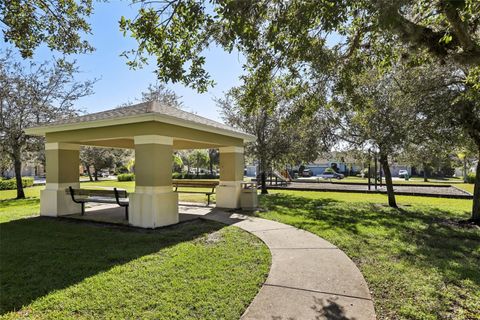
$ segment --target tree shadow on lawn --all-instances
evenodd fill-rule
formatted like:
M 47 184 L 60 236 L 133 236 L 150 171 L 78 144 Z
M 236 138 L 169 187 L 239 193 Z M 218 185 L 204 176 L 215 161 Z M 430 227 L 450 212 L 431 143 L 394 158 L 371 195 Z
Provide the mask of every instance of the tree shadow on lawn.
M 56 290 L 62 289 L 79 282 L 88 277 L 143 256 L 153 253 L 170 246 L 197 238 L 203 235 L 224 228 L 223 224 L 199 219 L 178 224 L 174 226 L 149 231 L 125 228 L 101 226 L 82 222 L 71 222 L 39 217 L 34 218 L 22 219 L 0 224 L 0 314 L 16 310 L 38 298 Z
M 327 239 L 348 252 L 357 249 L 362 250 L 361 245 L 376 246 L 378 248 L 364 248 L 364 253 L 375 253 L 377 249 L 387 253 L 393 259 L 400 259 L 421 269 L 429 269 L 434 268 L 441 271 L 443 279 L 446 283 L 454 283 L 467 278 L 479 286 L 480 282 L 480 269 L 478 265 L 480 258 L 480 230 L 476 228 L 464 228 L 448 222 L 458 218 L 450 212 L 431 207 L 405 207 L 398 209 L 394 209 L 382 204 L 370 203 L 349 203 L 327 198 L 319 199 L 314 199 L 284 194 L 273 194 L 261 198 L 262 207 L 273 212 L 273 219 L 276 213 L 298 218 L 286 221 L 297 227 L 314 232 L 321 236 L 333 231 L 351 238 L 342 243 L 334 243 L 342 240 L 340 236 L 335 239 Z

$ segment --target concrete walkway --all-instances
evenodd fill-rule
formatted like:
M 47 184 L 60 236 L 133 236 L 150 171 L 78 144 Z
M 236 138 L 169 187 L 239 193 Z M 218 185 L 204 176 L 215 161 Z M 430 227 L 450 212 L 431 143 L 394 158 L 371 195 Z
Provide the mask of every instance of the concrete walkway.
M 217 209 L 198 207 L 192 211 L 202 210 L 209 211 L 202 217 L 212 220 L 239 227 L 259 237 L 270 249 L 272 256 L 271 270 L 265 283 L 241 319 L 325 319 L 375 319 L 375 313 L 368 287 L 361 273 L 354 263 L 339 249 L 325 240 L 313 234 L 279 222 L 237 214 L 233 214 Z M 183 211 L 191 211 L 188 207 L 183 207 Z

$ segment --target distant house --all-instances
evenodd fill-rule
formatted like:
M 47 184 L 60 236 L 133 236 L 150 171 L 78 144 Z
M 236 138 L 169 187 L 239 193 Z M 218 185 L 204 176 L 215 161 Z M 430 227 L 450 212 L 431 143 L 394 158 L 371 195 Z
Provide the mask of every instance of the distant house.
M 338 172 L 347 175 L 355 175 L 360 173 L 364 169 L 369 167 L 352 157 L 344 156 L 340 153 L 333 152 L 331 155 L 331 158 L 318 158 L 315 162 L 307 164 L 306 167 L 310 169 L 315 177 L 316 176 L 322 174 L 326 168 L 332 168 Z M 412 173 L 412 166 L 407 164 L 398 163 L 394 163 L 390 165 L 390 169 L 392 176 L 399 176 L 399 170 L 407 170 L 410 176 Z M 371 170 L 374 170 L 374 165 L 372 160 Z M 379 162 L 378 165 L 378 170 L 381 170 Z
M 337 154 L 334 151 L 331 158 L 320 158 L 313 162 L 304 165 L 307 170 L 307 168 L 312 172 L 312 176 L 320 176 L 328 168 L 332 168 L 337 172 L 346 175 L 356 175 L 361 173 L 363 169 L 367 168 L 366 165 L 355 159 L 338 155 L 336 159 Z M 406 164 L 394 163 L 389 166 L 393 177 L 399 176 L 399 170 L 407 170 L 411 177 L 412 171 L 412 166 Z M 246 177 L 255 177 L 259 171 L 256 164 L 251 165 L 246 165 L 244 171 Z M 300 166 L 296 166 L 292 168 L 295 173 L 299 170 Z M 371 169 L 374 170 L 373 160 Z M 378 170 L 380 170 L 380 164 L 378 164 Z
M 390 165 L 390 170 L 393 177 L 395 177 L 399 176 L 399 171 L 402 170 L 407 170 L 407 171 L 410 177 L 412 174 L 412 166 L 404 164 L 399 164 L 395 163 Z
M 245 167 L 244 174 L 245 176 L 250 177 L 256 177 L 257 173 L 257 165 L 246 165 Z
M 42 164 L 28 163 L 24 163 L 22 166 L 22 176 L 25 177 L 41 177 L 45 175 L 45 169 L 43 165 Z M 15 172 L 13 166 L 9 168 L 0 173 L 0 176 L 4 178 L 11 178 L 15 177 Z
M 331 158 L 320 158 L 315 161 L 306 165 L 312 172 L 314 176 L 320 175 L 328 168 L 333 168 L 337 172 L 342 173 L 348 175 L 353 175 L 361 172 L 363 165 L 359 162 L 354 159 L 347 159 L 344 157 L 336 157 L 336 153 L 333 153 Z

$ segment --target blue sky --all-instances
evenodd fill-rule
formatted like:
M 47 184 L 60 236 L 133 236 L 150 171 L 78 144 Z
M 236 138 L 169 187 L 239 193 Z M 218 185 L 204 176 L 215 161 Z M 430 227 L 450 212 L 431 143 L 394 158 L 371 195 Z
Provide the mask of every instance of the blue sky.
M 126 64 L 125 58 L 119 56 L 122 51 L 135 48 L 136 43 L 133 39 L 123 36 L 118 27 L 118 21 L 122 15 L 131 17 L 138 11 L 138 6 L 130 6 L 128 1 L 113 0 L 108 3 L 95 2 L 95 12 L 89 19 L 92 26 L 93 35 L 86 37 L 97 50 L 90 54 L 69 56 L 72 59 L 76 59 L 82 72 L 77 80 L 99 78 L 94 87 L 94 94 L 79 100 L 75 106 L 90 113 L 109 109 L 139 97 L 141 92 L 146 89 L 149 83 L 153 83 L 157 80 L 154 74 L 155 63 L 138 70 L 131 70 Z M 211 74 L 212 78 L 217 84 L 206 93 L 202 94 L 178 84 L 167 86 L 181 96 L 185 106 L 185 110 L 195 112 L 200 115 L 216 120 L 220 120 L 219 112 L 213 100 L 214 97 L 222 97 L 227 90 L 240 83 L 238 78 L 242 73 L 242 65 L 243 57 L 237 53 L 228 54 L 220 48 L 211 48 L 207 53 L 206 69 Z M 33 60 L 43 61 L 51 58 L 55 54 L 43 46 L 37 50 Z M 1 43 L 0 48 L 5 48 L 7 44 Z

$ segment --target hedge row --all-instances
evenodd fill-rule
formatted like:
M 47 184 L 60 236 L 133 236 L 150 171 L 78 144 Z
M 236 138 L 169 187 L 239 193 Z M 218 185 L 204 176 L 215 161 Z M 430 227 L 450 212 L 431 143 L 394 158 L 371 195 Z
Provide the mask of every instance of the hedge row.
M 15 190 L 17 186 L 15 178 L 11 179 L 1 179 L 0 177 L 0 190 Z M 22 183 L 23 187 L 29 187 L 33 186 L 34 180 L 33 178 L 25 177 L 22 178 Z
M 172 176 L 173 179 L 217 179 L 220 177 L 217 175 L 206 174 L 202 175 L 191 174 L 179 173 L 173 173 Z M 135 179 L 135 174 L 131 173 L 127 174 L 121 174 L 117 175 L 117 180 L 120 181 L 134 181 Z
M 218 179 L 219 177 L 219 175 L 211 174 L 203 174 L 199 175 L 192 173 L 189 174 L 185 173 L 178 173 L 176 172 L 172 174 L 172 178 L 175 179 Z
M 124 173 L 126 174 L 121 174 L 117 175 L 117 180 L 120 181 L 134 181 L 135 179 L 135 174 L 131 173 Z

